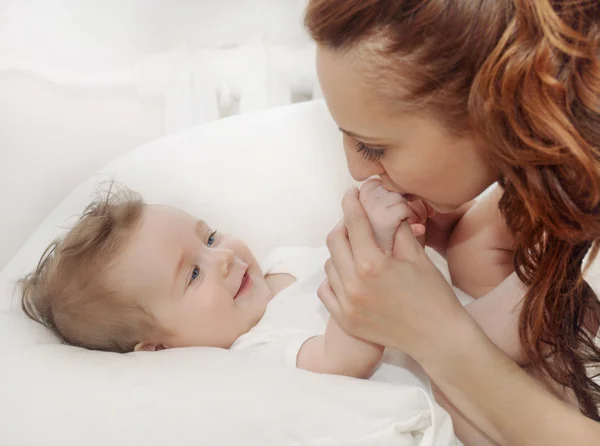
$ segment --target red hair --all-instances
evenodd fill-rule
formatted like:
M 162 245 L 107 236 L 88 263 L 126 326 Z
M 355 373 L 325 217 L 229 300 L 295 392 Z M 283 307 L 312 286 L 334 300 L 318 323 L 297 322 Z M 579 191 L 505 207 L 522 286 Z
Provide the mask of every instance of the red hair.
M 391 102 L 421 108 L 439 118 L 451 132 L 468 132 L 485 142 L 488 159 L 501 172 L 504 191 L 499 207 L 515 240 L 514 268 L 517 274 L 528 287 L 520 317 L 520 337 L 523 348 L 533 365 L 561 384 L 573 389 L 583 413 L 599 421 L 600 388 L 587 373 L 588 367 L 600 363 L 600 351 L 586 327 L 597 326 L 599 318 L 598 298 L 583 278 L 582 265 L 587 254 L 590 265 L 599 251 L 600 225 L 600 4 L 597 0 L 310 0 L 304 22 L 317 43 L 334 51 L 363 50 L 389 82 L 385 94 Z

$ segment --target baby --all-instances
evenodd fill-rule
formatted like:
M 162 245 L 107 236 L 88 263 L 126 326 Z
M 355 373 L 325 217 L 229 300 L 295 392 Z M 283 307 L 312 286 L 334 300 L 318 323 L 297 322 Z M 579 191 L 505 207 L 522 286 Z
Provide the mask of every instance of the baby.
M 240 350 L 252 347 L 269 345 L 268 352 L 279 351 L 288 363 L 310 371 L 368 378 L 382 358 L 383 347 L 348 335 L 330 318 L 324 334 L 300 330 L 272 329 L 271 318 L 264 317 L 267 307 L 277 307 L 276 299 L 295 283 L 301 274 L 292 274 L 295 268 L 272 268 L 264 273 L 247 245 L 240 239 L 211 228 L 208 223 L 173 207 L 144 204 L 140 197 L 129 191 L 121 191 L 91 204 L 70 232 L 47 249 L 34 272 L 21 281 L 23 309 L 28 316 L 50 328 L 66 343 L 91 349 L 119 352 L 150 351 L 180 347 L 201 346 Z M 370 178 L 361 188 L 360 199 L 373 226 L 376 239 L 383 251 L 391 251 L 395 232 L 403 222 L 415 216 L 401 195 L 383 189 L 379 180 Z M 322 262 L 316 266 L 322 273 Z

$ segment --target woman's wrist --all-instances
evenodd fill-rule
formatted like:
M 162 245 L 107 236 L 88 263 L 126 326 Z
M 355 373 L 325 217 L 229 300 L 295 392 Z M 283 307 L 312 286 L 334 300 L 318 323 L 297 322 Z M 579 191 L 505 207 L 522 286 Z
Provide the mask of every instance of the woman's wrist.
M 460 342 L 455 342 L 453 346 L 446 343 L 446 350 L 438 348 L 436 352 L 423 357 L 422 366 L 451 404 L 480 432 L 498 444 L 533 444 L 556 445 L 575 444 L 596 445 L 600 439 L 600 426 L 538 384 L 496 346 L 490 340 L 475 322 L 458 322 Z
M 427 372 L 432 377 L 440 373 L 447 377 L 450 367 L 458 368 L 457 373 L 463 368 L 468 366 L 470 359 L 480 347 L 481 342 L 490 342 L 483 331 L 463 307 L 459 307 L 450 314 L 446 314 L 445 322 L 436 325 L 436 331 L 429 336 L 424 336 L 424 341 L 419 347 L 417 352 L 412 354 L 414 358 Z
M 504 437 L 502 428 L 497 421 L 505 417 L 498 413 L 499 406 L 488 401 L 495 398 L 490 391 L 494 375 L 503 376 L 493 385 L 512 381 L 511 375 L 520 372 L 520 367 L 503 354 L 490 340 L 484 332 L 467 312 L 454 316 L 452 333 L 440 333 L 441 342 L 425 354 L 419 362 L 426 372 L 457 410 L 462 413 L 477 430 L 494 442 L 500 443 Z

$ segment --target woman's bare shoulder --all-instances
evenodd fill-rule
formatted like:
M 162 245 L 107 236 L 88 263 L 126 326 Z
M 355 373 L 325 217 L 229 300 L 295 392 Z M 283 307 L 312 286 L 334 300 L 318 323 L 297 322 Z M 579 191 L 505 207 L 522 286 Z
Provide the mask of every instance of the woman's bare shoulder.
M 494 189 L 486 193 L 481 197 L 477 201 L 465 214 L 458 223 L 452 236 L 455 242 L 466 239 L 470 239 L 476 235 L 483 243 L 483 247 L 491 249 L 508 250 L 514 250 L 514 244 L 513 238 L 499 209 L 498 203 L 503 193 L 501 186 L 496 186 Z
M 481 297 L 497 286 L 514 271 L 513 267 L 514 245 L 513 238 L 498 208 L 498 202 L 502 193 L 502 189 L 498 188 L 489 192 L 484 196 L 477 200 L 476 204 L 468 210 L 458 223 L 450 237 L 447 252 L 448 267 L 453 284 L 473 297 Z

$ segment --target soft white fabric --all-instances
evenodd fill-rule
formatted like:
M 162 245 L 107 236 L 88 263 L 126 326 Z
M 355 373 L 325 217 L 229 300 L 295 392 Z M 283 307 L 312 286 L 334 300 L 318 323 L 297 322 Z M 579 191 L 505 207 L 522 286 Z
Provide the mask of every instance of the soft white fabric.
M 219 99 L 221 116 L 300 100 L 317 87 L 314 58 L 314 43 L 301 22 L 307 0 L 169 0 L 53 0 L 1 0 L 0 5 L 0 198 L 3 208 L 0 224 L 0 270 L 4 267 L 41 221 L 76 185 L 116 157 L 136 146 L 208 117 Z
M 265 313 L 257 325 L 236 340 L 230 348 L 231 351 L 248 353 L 265 359 L 296 368 L 297 356 L 303 344 L 310 338 L 324 333 L 328 314 L 318 299 L 315 293 L 321 279 L 318 271 L 323 269 L 323 265 L 329 256 L 326 248 L 282 247 L 274 250 L 261 264 L 263 274 L 289 274 L 296 278 L 294 283 L 274 296 L 267 306 Z M 321 313 L 321 309 L 325 310 L 325 314 Z
M 0 341 L 3 347 L 0 371 L 0 444 L 15 446 L 54 445 L 256 445 L 399 445 L 444 446 L 455 444 L 449 420 L 419 388 L 315 374 L 222 350 L 195 348 L 121 355 L 89 351 L 60 344 L 50 332 L 21 315 L 14 281 L 33 268 L 47 244 L 69 226 L 93 196 L 99 180 L 113 177 L 145 195 L 148 201 L 175 204 L 203 218 L 219 229 L 237 234 L 247 240 L 260 259 L 278 245 L 320 246 L 340 215 L 340 199 L 349 182 L 338 131 L 321 101 L 221 121 L 142 146 L 113 161 L 101 174 L 82 183 L 44 221 L 8 265 L 0 273 Z
M 263 317 L 255 327 L 235 341 L 230 350 L 243 352 L 286 365 L 295 367 L 297 356 L 303 344 L 312 337 L 324 334 L 329 316 L 327 311 L 317 296 L 317 289 L 325 278 L 325 274 L 323 266 L 329 255 L 328 249 L 324 246 L 319 248 L 291 247 L 278 248 L 269 255 L 263 264 L 264 274 L 290 274 L 298 280 L 276 295 L 269 303 Z M 377 381 L 416 386 L 430 392 L 428 379 L 421 367 L 409 357 L 401 352 L 387 348 L 383 360 L 371 379 Z

